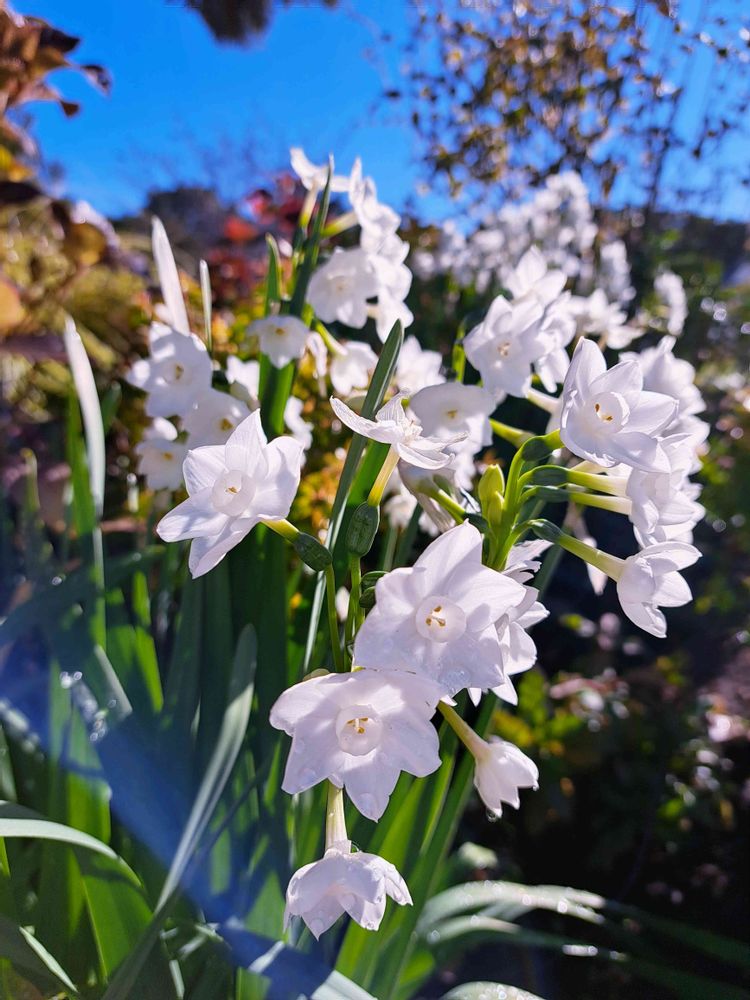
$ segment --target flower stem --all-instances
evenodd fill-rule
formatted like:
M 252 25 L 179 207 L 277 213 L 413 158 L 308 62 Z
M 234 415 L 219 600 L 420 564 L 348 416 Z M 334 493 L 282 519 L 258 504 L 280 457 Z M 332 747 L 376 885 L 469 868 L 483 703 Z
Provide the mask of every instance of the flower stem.
M 358 224 L 356 212 L 350 211 L 339 216 L 322 229 L 322 236 L 329 237 L 337 235 Z
M 617 496 L 624 496 L 627 483 L 627 477 L 600 475 L 579 471 L 572 469 L 567 472 L 567 482 L 592 490 Z
M 457 524 L 462 524 L 466 518 L 466 511 L 455 500 L 442 490 L 438 489 L 428 491 L 427 495 L 437 503 L 448 513 L 453 517 Z
M 524 431 L 501 422 L 495 419 L 490 419 L 490 423 L 493 433 L 502 439 L 507 441 L 518 449 L 525 441 L 530 439 L 533 435 L 529 432 Z
M 535 405 L 540 408 L 551 414 L 555 414 L 558 408 L 559 400 L 540 391 L 530 387 L 526 398 Z
M 262 523 L 287 541 L 293 542 L 301 532 L 285 518 L 280 520 L 264 520 Z
M 388 452 L 368 496 L 367 501 L 368 505 L 374 507 L 378 507 L 382 501 L 382 497 L 389 480 L 399 461 L 399 456 L 395 449 L 391 447 Z
M 339 626 L 335 603 L 336 587 L 334 570 L 332 564 L 325 568 L 326 600 L 333 658 L 336 672 L 344 672 L 345 666 L 339 635 Z
M 610 511 L 622 514 L 629 515 L 632 507 L 632 502 L 627 498 L 619 496 L 604 496 L 575 491 L 567 491 L 570 500 L 582 505 Z
M 349 559 L 349 563 L 351 582 L 351 587 L 349 601 L 349 610 L 347 618 L 346 634 L 347 642 L 352 641 L 357 630 L 361 623 L 360 595 L 361 591 L 361 565 L 359 556 L 351 552 Z
M 326 813 L 325 847 L 327 851 L 335 845 L 348 840 L 345 821 L 343 789 L 338 788 L 329 781 L 328 786 Z
M 438 709 L 459 738 L 467 748 L 475 757 L 481 753 L 485 746 L 485 742 L 460 716 L 453 708 L 441 701 L 438 704 Z
M 559 537 L 556 538 L 556 544 L 601 570 L 614 580 L 618 580 L 622 572 L 624 560 L 596 548 L 564 532 L 560 532 Z

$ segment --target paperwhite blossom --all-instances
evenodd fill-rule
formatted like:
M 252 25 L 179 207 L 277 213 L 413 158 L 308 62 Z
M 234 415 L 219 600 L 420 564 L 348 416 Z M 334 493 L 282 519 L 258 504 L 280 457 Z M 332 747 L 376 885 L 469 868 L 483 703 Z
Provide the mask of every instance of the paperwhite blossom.
M 445 690 L 432 681 L 411 673 L 381 672 L 373 670 L 358 670 L 351 673 L 329 674 L 304 680 L 283 692 L 271 710 L 270 723 L 293 738 L 281 788 L 289 794 L 299 793 L 328 778 L 336 787 L 344 788 L 358 810 L 371 820 L 378 820 L 384 812 L 401 770 L 422 778 L 440 767 L 439 743 L 436 729 L 430 721 Z
M 310 191 L 322 191 L 325 187 L 329 170 L 329 164 L 313 165 L 300 147 L 291 147 L 290 152 L 290 160 L 292 168 L 300 179 L 304 187 Z M 348 176 L 332 174 L 330 188 L 331 192 L 342 193 L 349 189 L 350 180 Z M 333 162 L 331 159 L 331 170 Z
M 682 333 L 688 313 L 687 300 L 682 280 L 678 275 L 668 271 L 663 271 L 654 279 L 654 290 L 666 313 L 666 327 L 669 334 L 676 337 Z
M 438 469 L 450 464 L 451 456 L 445 449 L 449 445 L 460 439 L 460 435 L 452 440 L 440 439 L 423 435 L 421 425 L 417 419 L 407 413 L 402 404 L 403 394 L 397 394 L 375 414 L 375 420 L 369 420 L 356 413 L 338 398 L 331 397 L 331 405 L 338 419 L 352 430 L 366 437 L 392 446 L 402 461 L 426 469 Z
M 626 559 L 617 582 L 617 592 L 623 611 L 638 626 L 653 635 L 661 638 L 666 636 L 666 620 L 659 607 L 675 607 L 683 605 L 690 601 L 692 596 L 689 586 L 679 572 L 695 563 L 700 556 L 700 551 L 690 544 L 670 541 L 648 546 L 635 555 Z
M 351 842 L 346 841 L 331 845 L 322 859 L 302 867 L 292 877 L 287 890 L 284 920 L 286 929 L 293 916 L 300 916 L 317 939 L 345 912 L 366 930 L 377 930 L 384 915 L 387 895 L 400 905 L 411 905 L 412 901 L 407 886 L 394 866 L 379 856 L 359 851 L 351 852 Z
M 599 269 L 597 275 L 597 283 L 603 290 L 610 301 L 622 303 L 627 303 L 635 296 L 635 290 L 631 284 L 631 277 L 625 244 L 620 240 L 615 240 L 604 244 L 600 251 Z
M 297 317 L 289 315 L 273 315 L 254 320 L 248 327 L 248 335 L 257 337 L 260 349 L 269 359 L 274 367 L 283 368 L 290 362 L 301 358 L 305 351 L 310 330 L 304 322 Z
M 356 341 L 350 341 L 342 347 L 341 352 L 333 355 L 330 362 L 329 373 L 333 388 L 340 396 L 348 396 L 355 390 L 363 390 L 367 388 L 378 358 L 368 344 Z
M 425 387 L 410 398 L 409 407 L 418 418 L 425 434 L 446 440 L 463 434 L 464 439 L 459 446 L 473 452 L 492 443 L 492 433 L 489 418 L 495 408 L 494 398 L 482 387 L 454 382 Z
M 349 188 L 349 197 L 359 224 L 363 232 L 376 247 L 396 231 L 400 223 L 400 216 L 390 207 L 378 201 L 376 186 L 372 178 L 363 176 L 361 161 L 357 158 L 352 169 Z
M 190 449 L 204 445 L 225 443 L 229 437 L 250 412 L 247 405 L 230 394 L 210 389 L 201 395 L 195 405 L 183 418 L 184 429 L 188 432 Z
M 398 320 L 407 328 L 413 321 L 413 315 L 404 302 L 411 286 L 412 276 L 411 272 L 404 262 L 409 250 L 409 245 L 394 233 L 379 241 L 368 236 L 367 232 L 363 232 L 361 242 L 362 248 L 367 252 L 369 261 L 375 276 L 377 300 L 376 317 L 376 330 L 381 341 L 385 341 L 394 323 Z
M 645 472 L 633 469 L 628 479 L 626 493 L 632 503 L 630 517 L 641 545 L 646 545 L 665 541 L 690 532 L 704 515 L 704 509 L 697 501 L 701 486 L 688 480 L 689 474 L 694 471 L 695 459 L 694 443 L 689 435 L 675 435 L 664 438 L 661 443 L 669 461 L 670 468 L 668 472 Z
M 418 340 L 414 335 L 409 335 L 404 341 L 396 363 L 395 382 L 398 389 L 406 393 L 413 394 L 428 386 L 438 385 L 446 381 L 441 373 L 442 357 L 439 352 L 422 348 Z
M 539 775 L 537 765 L 517 747 L 511 743 L 494 737 L 480 749 L 471 751 L 475 754 L 474 784 L 486 808 L 496 816 L 502 815 L 502 807 L 505 802 L 517 809 L 520 804 L 519 790 L 523 788 L 537 788 Z
M 535 302 L 544 307 L 550 304 L 561 295 L 568 277 L 561 271 L 549 269 L 543 254 L 536 246 L 532 246 L 522 257 L 513 271 L 506 277 L 505 284 L 512 295 L 514 302 L 527 301 Z
M 369 256 L 362 248 L 342 249 L 337 247 L 329 259 L 314 272 L 309 283 L 307 297 L 317 316 L 325 323 L 338 321 L 352 328 L 360 329 L 364 326 L 368 317 L 368 300 L 378 293 L 378 281 Z
M 678 405 L 674 418 L 663 431 L 670 434 L 690 433 L 697 444 L 701 442 L 708 430 L 708 425 L 694 417 L 705 409 L 705 403 L 699 389 L 695 384 L 695 368 L 687 360 L 675 358 L 673 351 L 676 342 L 674 337 L 664 336 L 656 346 L 637 353 L 631 352 L 622 355 L 622 361 L 636 361 L 643 374 L 643 385 L 645 389 L 673 397 Z
M 128 382 L 147 393 L 146 411 L 149 416 L 156 417 L 184 416 L 201 397 L 211 388 L 212 364 L 205 346 L 194 334 L 178 332 L 158 323 L 153 323 L 149 332 L 150 356 L 135 362 L 126 376 Z
M 414 508 L 414 500 L 419 504 L 423 512 L 419 520 L 420 529 L 433 537 L 439 532 L 444 532 L 455 526 L 455 519 L 431 496 L 435 489 L 441 489 L 454 498 L 455 471 L 451 466 L 432 472 L 399 462 L 390 482 L 395 482 L 412 501 L 408 518 L 400 526 L 405 527 Z M 405 516 L 407 505 L 402 499 L 401 516 Z
M 499 296 L 493 302 L 484 320 L 468 334 L 464 341 L 466 357 L 482 377 L 484 386 L 499 403 L 508 395 L 524 397 L 531 385 L 532 363 L 546 353 L 548 346 L 539 335 L 539 324 L 543 314 L 543 307 L 537 301 L 527 301 L 516 305 Z
M 448 531 L 430 544 L 411 568 L 400 568 L 379 579 L 376 585 L 376 604 L 355 637 L 354 662 L 359 666 L 393 670 L 416 671 L 435 680 L 452 694 L 466 687 L 490 688 L 503 681 L 496 623 L 509 608 L 521 602 L 524 595 L 522 586 L 504 575 L 482 565 L 482 537 L 478 530 L 467 522 Z
M 644 330 L 627 324 L 627 315 L 618 302 L 609 302 L 603 289 L 598 288 L 588 297 L 572 296 L 571 301 L 571 308 L 576 319 L 578 332 L 585 336 L 595 336 L 603 339 L 610 348 L 621 349 L 643 334 Z
M 147 485 L 154 490 L 164 489 L 171 490 L 178 490 L 183 483 L 182 465 L 187 452 L 187 444 L 177 441 L 177 431 L 173 424 L 161 417 L 157 417 L 145 432 L 142 441 L 134 447 L 135 452 L 138 457 L 138 470 L 146 479 Z
M 238 398 L 243 398 L 247 402 L 251 409 L 257 408 L 258 404 L 260 369 L 260 363 L 254 359 L 243 363 L 236 355 L 231 355 L 227 358 L 226 367 L 226 373 L 230 386 L 230 390 L 234 395 L 237 387 L 241 387 L 244 391 Z
M 643 390 L 643 376 L 639 365 L 633 361 L 621 362 L 608 371 L 603 354 L 592 341 L 582 339 L 577 346 L 563 387 L 560 432 L 563 443 L 576 455 L 605 467 L 610 467 L 620 462 L 645 471 L 669 471 L 669 461 L 656 436 L 673 418 L 678 405 L 671 397 Z
M 313 425 L 303 419 L 302 414 L 304 404 L 302 399 L 291 395 L 285 404 L 284 415 L 284 424 L 294 438 L 306 452 L 310 447 L 313 439 Z
M 189 451 L 182 468 L 189 497 L 163 518 L 157 526 L 157 532 L 165 542 L 192 539 L 189 566 L 194 578 L 203 575 L 211 569 L 261 521 L 286 519 L 299 484 L 302 447 L 290 437 L 279 437 L 268 443 L 261 426 L 260 412 L 256 410 L 241 423 L 224 445 L 205 446 Z

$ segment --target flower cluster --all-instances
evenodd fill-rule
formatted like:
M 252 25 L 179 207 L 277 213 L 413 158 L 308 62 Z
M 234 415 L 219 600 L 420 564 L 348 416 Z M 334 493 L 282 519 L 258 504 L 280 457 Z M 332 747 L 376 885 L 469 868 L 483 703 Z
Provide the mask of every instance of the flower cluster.
M 508 209 L 470 241 L 451 233 L 453 247 L 482 258 L 484 271 L 459 263 L 479 285 L 499 280 L 504 290 L 454 350 L 452 380 L 443 371 L 441 355 L 402 333 L 412 316 L 403 303 L 411 280 L 397 214 L 382 203 L 358 161 L 347 178 L 293 150 L 292 163 L 308 193 L 292 258 L 290 288 L 248 331 L 249 341 L 274 368 L 286 368 L 311 353 L 321 396 L 329 394 L 335 430 L 350 429 L 368 449 L 370 480 L 342 540 L 305 537 L 287 520 L 314 428 L 303 424 L 290 389 L 273 403 L 295 436 L 265 436 L 259 408 L 259 359 L 229 358 L 223 378 L 231 392 L 212 387 L 214 364 L 205 344 L 189 332 L 176 269 L 157 225 L 155 250 L 164 292 L 164 324 L 153 326 L 150 358 L 135 363 L 129 379 L 145 390 L 153 426 L 138 448 L 142 470 L 155 488 L 176 489 L 183 476 L 188 496 L 157 525 L 162 539 L 192 539 L 189 565 L 194 576 L 207 572 L 261 522 L 290 542 L 311 569 L 324 573 L 330 633 L 329 656 L 278 697 L 269 723 L 292 738 L 281 789 L 298 796 L 325 782 L 327 800 L 323 857 L 297 870 L 287 891 L 287 920 L 299 915 L 317 937 L 345 913 L 368 929 L 379 927 L 389 895 L 398 905 L 412 902 L 406 884 L 388 860 L 352 848 L 345 821 L 344 796 L 368 820 L 381 821 L 401 774 L 424 779 L 442 767 L 437 719 L 454 731 L 474 760 L 474 785 L 489 812 L 498 815 L 538 781 L 537 767 L 519 748 L 473 729 L 457 708 L 489 698 L 517 702 L 513 678 L 535 664 L 538 652 L 529 630 L 547 614 L 533 579 L 552 543 L 585 560 L 598 584 L 614 578 L 624 614 L 654 637 L 667 633 L 663 609 L 687 603 L 691 592 L 680 572 L 698 559 L 691 532 L 703 513 L 692 476 L 707 432 L 692 367 L 673 353 L 682 318 L 674 282 L 664 273 L 657 290 L 666 308 L 660 341 L 609 366 L 603 350 L 624 348 L 647 327 L 625 317 L 632 290 L 622 244 L 609 243 L 598 256 L 602 281 L 585 296 L 571 294 L 571 281 L 592 279 L 591 248 L 597 235 L 586 193 L 576 175 L 562 175 L 515 215 Z M 623 515 L 633 523 L 635 554 L 622 560 L 596 547 L 581 516 L 587 505 Z M 362 577 L 362 565 L 377 536 L 381 507 L 390 520 L 388 539 L 411 539 L 407 525 L 418 521 L 434 538 L 411 565 L 398 565 L 393 544 L 386 544 L 379 572 Z M 377 384 L 377 406 L 364 394 L 382 364 L 365 341 L 338 339 L 340 326 L 363 329 L 370 319 L 376 336 L 401 349 Z M 550 422 L 540 437 L 499 421 L 495 413 L 508 395 L 545 410 Z M 348 194 L 352 212 L 307 226 L 332 191 Z M 507 469 L 476 462 L 497 436 L 517 449 Z M 354 224 L 360 228 L 358 246 L 336 247 L 318 264 L 320 246 Z M 563 502 L 568 510 L 562 523 L 541 517 L 542 508 Z M 332 556 L 345 556 L 349 588 Z

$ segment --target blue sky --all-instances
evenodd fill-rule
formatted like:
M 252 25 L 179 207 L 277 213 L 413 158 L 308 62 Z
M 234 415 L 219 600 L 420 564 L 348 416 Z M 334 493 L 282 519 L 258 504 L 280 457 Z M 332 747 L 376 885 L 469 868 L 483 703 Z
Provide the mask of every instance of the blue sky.
M 18 0 L 19 10 L 45 18 L 83 39 L 76 56 L 81 61 L 101 62 L 112 72 L 114 83 L 110 97 L 101 96 L 74 73 L 59 72 L 52 78 L 65 95 L 83 104 L 78 116 L 67 121 L 57 106 L 35 105 L 36 131 L 46 158 L 63 166 L 65 179 L 60 193 L 89 200 L 97 209 L 114 216 L 139 208 L 149 187 L 202 179 L 196 145 L 213 151 L 224 163 L 221 172 L 240 184 L 240 172 L 232 166 L 232 150 L 244 141 L 251 141 L 259 167 L 269 173 L 285 165 L 289 145 L 302 145 L 313 159 L 323 160 L 331 150 L 342 168 L 347 169 L 356 155 L 362 156 L 366 172 L 375 177 L 381 198 L 402 209 L 421 180 L 418 145 L 411 129 L 381 97 L 386 86 L 399 86 L 399 47 L 408 35 L 412 0 L 341 0 L 334 12 L 302 0 L 275 12 L 270 30 L 246 47 L 219 45 L 196 14 L 184 8 L 184 0 L 74 0 Z M 748 194 L 729 187 L 715 192 L 712 208 L 720 215 L 747 217 Z M 448 200 L 432 194 L 415 198 L 415 208 L 430 221 L 452 214 Z M 691 71 L 698 98 L 710 67 L 697 60 Z M 699 114 L 702 100 L 686 102 L 684 115 Z M 745 150 L 736 145 L 729 157 L 747 161 Z M 696 0 L 684 0 L 681 10 L 700 9 Z M 713 0 L 725 4 L 735 12 L 737 0 Z M 391 45 L 381 43 L 383 31 L 394 39 Z

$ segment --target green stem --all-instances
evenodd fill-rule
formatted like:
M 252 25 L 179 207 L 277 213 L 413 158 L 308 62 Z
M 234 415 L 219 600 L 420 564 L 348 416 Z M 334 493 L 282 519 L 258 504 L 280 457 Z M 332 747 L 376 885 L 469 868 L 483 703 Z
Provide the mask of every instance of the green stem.
M 570 490 L 568 492 L 570 500 L 582 505 L 614 512 L 621 514 L 629 515 L 632 508 L 632 502 L 627 498 L 619 496 L 604 496 Z
M 347 620 L 347 642 L 353 641 L 354 636 L 361 623 L 361 609 L 360 605 L 361 583 L 361 566 L 360 559 L 357 555 L 352 553 L 349 557 L 349 563 L 351 582 L 351 588 L 349 602 L 349 610 Z
M 337 844 L 348 840 L 345 820 L 343 790 L 328 782 L 328 788 L 326 814 L 325 845 L 326 851 Z
M 613 579 L 618 580 L 622 572 L 624 560 L 589 545 L 571 535 L 561 532 L 556 542 L 560 546 L 585 561 L 597 567 Z
M 455 500 L 442 490 L 436 489 L 429 491 L 426 495 L 433 499 L 448 513 L 453 517 L 457 524 L 462 524 L 466 518 L 466 511 Z
M 490 419 L 490 423 L 493 433 L 502 439 L 507 441 L 517 449 L 534 435 L 530 433 L 501 422 L 495 419 Z
M 345 666 L 343 654 L 340 643 L 339 626 L 335 603 L 336 591 L 335 573 L 332 564 L 325 568 L 326 602 L 335 672 L 345 672 Z
M 592 490 L 617 496 L 624 496 L 628 480 L 624 477 L 592 474 L 571 469 L 567 473 L 567 480 L 571 483 Z
M 438 702 L 438 709 L 464 745 L 475 757 L 482 752 L 485 746 L 485 742 L 461 717 L 454 709 L 443 702 Z
M 289 542 L 293 542 L 300 533 L 299 530 L 286 519 L 279 520 L 266 520 L 262 521 L 268 528 Z
M 391 447 L 388 452 L 375 480 L 368 496 L 367 501 L 368 505 L 375 507 L 379 507 L 384 492 L 389 480 L 399 461 L 399 456 L 395 449 Z

